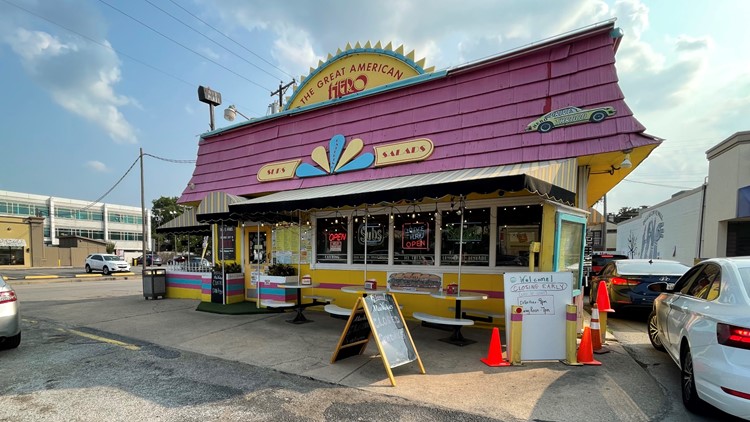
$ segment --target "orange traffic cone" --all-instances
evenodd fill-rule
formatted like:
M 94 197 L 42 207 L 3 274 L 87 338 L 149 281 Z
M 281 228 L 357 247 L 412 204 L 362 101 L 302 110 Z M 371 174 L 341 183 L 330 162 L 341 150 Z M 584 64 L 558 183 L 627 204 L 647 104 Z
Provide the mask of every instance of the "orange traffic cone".
M 592 308 L 592 312 L 590 324 L 592 341 L 592 345 L 593 353 L 597 354 L 601 354 L 608 353 L 610 350 L 603 348 L 601 337 L 600 329 L 599 316 L 598 305 L 594 304 Z
M 502 348 L 498 328 L 494 326 L 493 330 L 487 358 L 481 358 L 480 360 L 487 365 L 496 367 L 499 366 L 511 366 L 510 362 L 503 359 L 502 352 Z
M 598 361 L 593 358 L 593 351 L 591 330 L 590 327 L 585 327 L 577 355 L 577 359 L 579 363 L 583 363 L 585 365 L 601 365 L 602 363 Z
M 616 312 L 611 307 L 610 300 L 605 281 L 600 281 L 597 291 L 597 295 L 596 304 L 598 304 L 598 308 L 600 312 Z

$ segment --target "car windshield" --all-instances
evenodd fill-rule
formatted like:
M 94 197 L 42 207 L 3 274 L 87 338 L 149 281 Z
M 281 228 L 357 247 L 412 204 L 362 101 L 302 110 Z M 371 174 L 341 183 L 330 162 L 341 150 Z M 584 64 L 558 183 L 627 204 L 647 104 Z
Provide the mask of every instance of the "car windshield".
M 109 261 L 117 261 L 121 260 L 119 256 L 111 255 L 103 255 L 104 260 Z
M 689 268 L 689 267 L 678 262 L 670 261 L 652 261 L 652 264 L 648 261 L 618 260 L 617 265 L 618 272 L 622 274 L 637 275 L 647 275 L 651 274 L 670 275 L 683 275 Z

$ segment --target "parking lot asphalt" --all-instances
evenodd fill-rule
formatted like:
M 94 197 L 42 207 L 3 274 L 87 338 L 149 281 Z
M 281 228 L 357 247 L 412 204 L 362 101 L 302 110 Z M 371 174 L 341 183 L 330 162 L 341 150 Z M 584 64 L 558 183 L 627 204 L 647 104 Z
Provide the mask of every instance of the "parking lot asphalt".
M 585 420 L 644 421 L 659 419 L 665 407 L 666 396 L 654 379 L 610 336 L 606 345 L 610 353 L 595 356 L 602 366 L 568 366 L 558 361 L 531 361 L 508 367 L 489 367 L 479 359 L 488 357 L 492 331 L 486 326 L 465 327 L 464 335 L 478 342 L 461 348 L 441 341 L 448 333 L 423 326 L 418 321 L 407 318 L 407 324 L 426 371 L 421 375 L 417 362 L 412 362 L 392 369 L 397 385 L 391 385 L 375 344 L 370 344 L 362 354 L 331 363 L 331 358 L 347 321 L 331 317 L 320 309 L 310 308 L 304 312 L 313 323 L 297 325 L 286 323 L 291 314 L 227 315 L 195 311 L 199 301 L 180 299 L 146 300 L 139 294 L 103 300 L 36 306 L 31 310 L 33 317 L 59 321 L 128 342 L 154 344 L 259 366 L 363 390 L 363 394 L 385 394 L 431 405 L 445 407 L 504 420 L 575 421 Z M 50 280 L 24 279 L 13 283 L 41 283 Z M 505 336 L 500 335 L 503 350 L 507 344 Z M 545 336 L 544 332 L 528 333 L 523 334 Z M 140 275 L 132 280 L 140 287 Z

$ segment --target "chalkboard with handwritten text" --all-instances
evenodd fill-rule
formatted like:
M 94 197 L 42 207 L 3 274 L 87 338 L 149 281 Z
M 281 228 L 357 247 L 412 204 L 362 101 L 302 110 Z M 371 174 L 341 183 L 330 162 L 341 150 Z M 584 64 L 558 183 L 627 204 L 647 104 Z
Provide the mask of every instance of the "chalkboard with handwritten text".
M 397 303 L 392 294 L 386 293 L 378 294 L 371 294 L 358 298 L 331 360 L 331 364 L 345 358 L 361 354 L 364 350 L 370 338 L 374 338 L 382 358 L 391 383 L 395 386 L 395 381 L 391 369 L 416 360 L 419 364 L 422 373 L 426 373 Z
M 224 304 L 224 274 L 221 272 L 217 272 L 213 271 L 211 279 L 211 303 Z
M 341 337 L 339 345 L 332 358 L 332 363 L 353 356 L 359 355 L 363 353 L 369 341 L 372 331 L 365 311 L 363 307 L 357 307 L 352 313 Z
M 565 338 L 566 328 L 566 305 L 573 303 L 572 296 L 573 274 L 569 272 L 533 272 L 529 273 L 513 272 L 506 272 L 504 276 L 504 293 L 506 321 L 510 321 L 510 307 L 516 305 L 523 307 L 522 336 L 522 360 L 557 360 L 566 358 Z M 506 335 L 510 338 L 510 324 L 506 324 Z
M 368 294 L 364 299 L 370 317 L 370 322 L 374 332 L 378 339 L 390 367 L 393 368 L 414 361 L 417 354 L 399 309 L 393 296 L 387 293 Z

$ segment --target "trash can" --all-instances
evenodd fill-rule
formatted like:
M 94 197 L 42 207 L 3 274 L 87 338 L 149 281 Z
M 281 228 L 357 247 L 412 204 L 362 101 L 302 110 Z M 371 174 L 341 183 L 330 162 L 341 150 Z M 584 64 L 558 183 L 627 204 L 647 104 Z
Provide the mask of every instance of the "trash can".
M 148 269 L 143 271 L 142 282 L 143 280 L 143 294 L 145 299 L 156 299 L 159 297 L 164 298 L 166 294 L 166 269 Z

